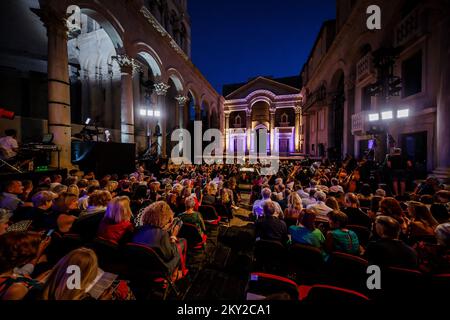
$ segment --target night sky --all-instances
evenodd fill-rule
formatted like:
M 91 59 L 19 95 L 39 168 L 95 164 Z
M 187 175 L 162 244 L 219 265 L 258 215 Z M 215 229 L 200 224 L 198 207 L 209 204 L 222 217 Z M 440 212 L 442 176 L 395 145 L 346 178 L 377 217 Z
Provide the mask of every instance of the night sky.
M 334 19 L 336 10 L 335 0 L 188 0 L 188 9 L 191 17 L 192 33 L 192 60 L 217 91 L 221 94 L 223 84 L 245 82 L 250 78 L 258 75 L 280 77 L 298 75 L 310 51 L 323 22 L 328 19 Z

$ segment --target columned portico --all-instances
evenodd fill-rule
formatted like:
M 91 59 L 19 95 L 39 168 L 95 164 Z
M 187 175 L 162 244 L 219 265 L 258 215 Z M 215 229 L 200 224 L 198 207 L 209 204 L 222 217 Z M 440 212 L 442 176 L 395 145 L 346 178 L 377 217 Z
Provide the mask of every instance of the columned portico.
M 157 104 L 160 109 L 166 111 L 161 115 L 160 122 L 160 127 L 162 136 L 158 138 L 158 142 L 161 146 L 161 153 L 162 157 L 167 157 L 167 120 L 171 115 L 167 110 L 165 103 L 166 99 L 167 90 L 171 87 L 163 82 L 159 82 L 154 85 L 155 92 L 157 96 Z

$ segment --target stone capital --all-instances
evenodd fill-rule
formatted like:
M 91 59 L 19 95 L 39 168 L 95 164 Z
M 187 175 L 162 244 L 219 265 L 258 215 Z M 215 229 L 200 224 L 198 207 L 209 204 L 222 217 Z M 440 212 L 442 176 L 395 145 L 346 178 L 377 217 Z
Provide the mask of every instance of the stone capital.
M 298 105 L 294 107 L 295 113 L 297 114 L 301 114 L 302 110 L 302 107 L 299 105 Z
M 170 85 L 166 84 L 163 82 L 159 82 L 154 84 L 155 93 L 159 96 L 164 96 L 166 95 L 168 90 L 170 87 Z
M 184 106 L 189 100 L 189 98 L 185 96 L 181 95 L 177 95 L 175 98 L 180 106 Z
M 125 54 L 119 54 L 111 58 L 117 62 L 122 72 L 133 74 L 139 70 L 140 70 L 140 67 L 136 61 L 136 60 Z

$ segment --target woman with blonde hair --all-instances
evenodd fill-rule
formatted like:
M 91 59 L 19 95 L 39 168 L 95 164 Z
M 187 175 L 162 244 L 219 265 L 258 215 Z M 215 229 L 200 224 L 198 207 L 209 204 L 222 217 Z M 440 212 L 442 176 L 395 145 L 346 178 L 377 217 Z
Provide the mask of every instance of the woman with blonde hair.
M 105 190 L 110 192 L 113 197 L 117 194 L 118 186 L 119 188 L 119 183 L 116 181 L 109 181 L 106 183 Z
M 43 300 L 82 300 L 95 298 L 90 295 L 89 290 L 97 283 L 96 279 L 103 271 L 99 269 L 97 256 L 93 250 L 85 248 L 80 248 L 72 251 L 62 258 L 58 262 L 53 268 L 46 281 L 40 298 Z M 134 298 L 125 281 L 116 280 L 100 295 L 99 300 L 129 300 Z M 72 283 L 71 277 L 75 274 L 69 271 L 73 270 L 73 266 L 78 266 L 80 275 L 79 287 L 69 287 L 68 284 Z
M 174 278 L 178 279 L 184 276 L 188 272 L 185 268 L 186 250 L 187 246 L 185 240 L 176 238 L 182 223 L 179 219 L 174 219 L 174 214 L 170 207 L 166 202 L 158 201 L 145 208 L 141 217 L 141 222 L 142 226 L 137 230 L 131 242 L 151 247 L 156 250 L 168 269 L 174 274 Z M 182 270 L 177 270 L 180 266 Z
M 132 214 L 130 206 L 130 199 L 126 196 L 119 196 L 121 197 L 116 197 L 110 201 L 107 207 L 105 215 L 101 222 L 97 233 L 97 237 L 111 242 L 117 244 L 123 239 L 124 235 L 128 233 L 133 231 L 133 226 L 131 222 Z
M 296 192 L 292 192 L 288 197 L 288 206 L 285 210 L 284 213 L 285 219 L 288 225 L 296 225 L 301 219 L 303 214 L 303 210 L 302 201 L 298 193 Z
M 67 191 L 68 193 L 75 194 L 79 199 L 80 192 L 79 187 L 75 184 L 73 184 L 68 186 Z

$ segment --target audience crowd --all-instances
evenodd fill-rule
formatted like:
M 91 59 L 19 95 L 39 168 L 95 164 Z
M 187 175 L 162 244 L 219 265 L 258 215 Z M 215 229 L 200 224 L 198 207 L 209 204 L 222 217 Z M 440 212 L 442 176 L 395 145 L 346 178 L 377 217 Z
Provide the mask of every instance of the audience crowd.
M 381 267 L 397 267 L 418 270 L 426 274 L 450 273 L 450 192 L 440 185 L 436 178 L 430 177 L 404 195 L 395 197 L 384 183 L 375 187 L 365 181 L 359 181 L 355 192 L 348 192 L 348 186 L 324 163 L 311 166 L 285 162 L 276 176 L 259 176 L 256 172 L 241 172 L 241 165 L 184 165 L 154 172 L 146 171 L 142 166 L 129 176 L 107 175 L 98 179 L 94 172 L 84 173 L 73 169 L 65 179 L 59 175 L 44 177 L 34 184 L 30 181 L 9 181 L 4 184 L 0 200 L 0 299 L 7 300 L 33 299 L 50 300 L 96 299 L 121 300 L 135 299 L 130 283 L 115 277 L 100 295 L 93 289 L 103 275 L 102 261 L 88 244 L 94 241 L 102 241 L 115 246 L 132 245 L 136 248 L 145 248 L 153 250 L 170 273 L 170 280 L 175 282 L 189 274 L 187 252 L 205 245 L 208 235 L 208 226 L 230 222 L 239 206 L 248 205 L 251 209 L 250 217 L 256 233 L 256 241 L 266 240 L 279 242 L 285 248 L 298 244 L 310 246 L 319 249 L 325 263 L 336 251 L 356 256 Z M 81 268 L 81 287 L 74 290 L 67 288 L 68 268 L 75 265 Z M 76 235 L 83 244 L 67 252 L 58 250 L 57 242 Z M 251 185 L 249 204 L 242 198 L 239 184 Z M 188 226 L 198 235 L 199 243 L 189 243 L 192 238 L 186 235 Z

